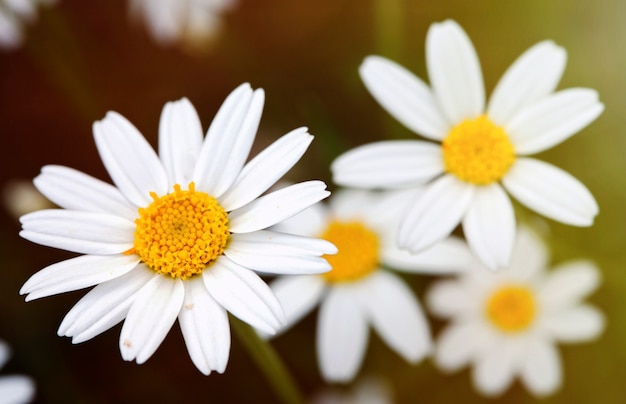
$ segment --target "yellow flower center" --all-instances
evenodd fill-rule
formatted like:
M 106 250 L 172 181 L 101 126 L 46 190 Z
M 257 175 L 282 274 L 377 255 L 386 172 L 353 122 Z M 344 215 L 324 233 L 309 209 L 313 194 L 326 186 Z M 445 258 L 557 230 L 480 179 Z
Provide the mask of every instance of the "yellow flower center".
M 324 257 L 332 267 L 331 271 L 321 275 L 328 283 L 348 282 L 357 280 L 369 274 L 377 267 L 379 259 L 379 240 L 376 234 L 361 223 L 356 221 L 346 222 L 332 221 L 320 237 L 333 243 L 338 249 L 338 253 L 334 255 L 325 255 Z
M 200 273 L 214 262 L 222 253 L 229 239 L 228 214 L 219 204 L 215 198 L 203 192 L 195 192 L 195 183 L 191 182 L 187 191 L 182 191 L 180 185 L 174 185 L 174 192 L 161 197 L 151 193 L 154 200 L 147 208 L 139 208 L 139 217 L 135 221 L 136 225 L 134 247 L 129 253 L 136 253 L 148 267 L 159 273 L 183 280 Z
M 535 318 L 536 312 L 536 303 L 535 298 L 531 290 L 525 286 L 515 285 L 508 285 L 497 290 L 488 298 L 485 309 L 487 317 L 495 327 L 506 332 L 518 332 L 528 328 Z
M 466 119 L 452 129 L 442 143 L 442 147 L 445 167 L 446 172 L 452 173 L 464 181 L 479 185 L 486 185 L 499 180 L 505 175 L 515 159 L 514 149 L 507 135 L 501 127 L 497 126 L 485 115 L 481 115 L 475 119 Z

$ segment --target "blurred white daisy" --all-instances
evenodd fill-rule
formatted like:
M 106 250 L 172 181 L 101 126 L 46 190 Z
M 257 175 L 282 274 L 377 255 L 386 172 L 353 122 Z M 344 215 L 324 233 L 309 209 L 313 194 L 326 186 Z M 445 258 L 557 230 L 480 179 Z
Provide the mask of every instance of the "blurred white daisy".
M 456 279 L 437 282 L 427 293 L 427 304 L 434 314 L 451 319 L 452 323 L 442 333 L 437 342 L 435 353 L 436 365 L 446 371 L 455 371 L 469 364 L 473 366 L 473 381 L 476 388 L 485 395 L 496 395 L 502 393 L 518 374 L 525 386 L 535 395 L 541 396 L 553 393 L 562 384 L 562 365 L 554 342 L 572 343 L 592 340 L 600 334 L 604 327 L 604 317 L 597 309 L 580 301 L 598 287 L 599 273 L 594 264 L 586 261 L 576 261 L 563 264 L 549 272 L 545 271 L 548 255 L 545 247 L 535 234 L 522 227 L 518 232 L 510 267 L 495 273 L 487 271 L 478 264 L 476 269 L 464 272 Z
M 472 255 L 462 241 L 453 238 L 447 239 L 419 254 L 413 255 L 398 249 L 394 241 L 397 224 L 395 208 L 399 198 L 404 200 L 404 195 L 382 196 L 366 191 L 351 190 L 335 192 L 327 208 L 318 204 L 280 224 L 280 229 L 293 233 L 323 238 L 335 244 L 339 250 L 336 255 L 326 257 L 333 268 L 330 272 L 318 275 L 279 278 L 270 285 L 284 308 L 287 321 L 283 331 L 298 321 L 320 303 L 317 328 L 317 356 L 322 375 L 328 381 L 346 382 L 352 380 L 358 371 L 364 357 L 371 325 L 387 345 L 409 362 L 415 363 L 429 353 L 431 342 L 429 327 L 418 301 L 401 278 L 381 266 L 389 266 L 405 272 L 436 274 L 455 272 L 464 266 Z
M 385 109 L 409 129 L 441 144 L 428 141 L 385 141 L 357 147 L 340 156 L 331 166 L 335 182 L 341 185 L 370 188 L 411 187 L 428 183 L 426 191 L 410 205 L 398 234 L 398 245 L 416 253 L 446 236 L 461 222 L 470 248 L 491 269 L 507 267 L 515 235 L 515 218 L 511 202 L 504 189 L 520 202 L 536 212 L 563 223 L 578 226 L 589 226 L 598 212 L 596 201 L 584 185 L 563 170 L 528 156 L 548 149 L 570 137 L 594 120 L 604 110 L 595 90 L 583 88 L 575 88 L 554 92 L 566 64 L 566 52 L 551 41 L 540 42 L 522 54 L 506 72 L 494 90 L 486 108 L 482 75 L 477 55 L 467 35 L 455 21 L 448 21 L 431 25 L 427 35 L 426 46 L 427 65 L 431 88 L 407 70 L 391 61 L 377 56 L 368 56 L 360 67 L 360 74 L 368 90 Z
M 57 0 L 0 0 L 0 49 L 15 49 L 22 45 L 24 40 L 23 28 L 24 22 L 33 22 L 37 16 L 37 7 L 43 4 L 47 5 L 55 3 Z
M 0 402 L 7 404 L 18 404 L 31 402 L 35 394 L 35 385 L 30 377 L 19 375 L 0 376 Z M 9 346 L 5 342 L 0 340 L 0 368 L 2 368 L 9 358 L 11 353 Z
M 35 180 L 36 188 L 63 209 L 43 210 L 23 216 L 21 236 L 36 243 L 85 254 L 50 266 L 33 275 L 19 291 L 29 300 L 97 285 L 78 302 L 65 317 L 58 331 L 59 336 L 70 336 L 74 344 L 90 339 L 125 319 L 120 338 L 122 358 L 143 363 L 154 353 L 172 326 L 177 317 L 192 361 L 205 374 L 225 371 L 231 339 L 226 311 L 271 334 L 283 324 L 284 316 L 281 306 L 268 287 L 254 271 L 283 274 L 322 273 L 331 267 L 321 255 L 334 253 L 337 249 L 326 241 L 263 230 L 299 212 L 329 195 L 322 181 L 303 182 L 260 196 L 298 161 L 312 140 L 306 128 L 299 128 L 280 138 L 245 165 L 260 120 L 265 94 L 243 83 L 227 97 L 212 123 L 204 140 L 198 115 L 188 99 L 166 104 L 161 115 L 158 156 L 134 126 L 119 114 L 111 112 L 93 126 L 95 141 L 101 158 L 116 187 L 67 167 L 47 165 Z
M 236 4 L 236 0 L 130 0 L 130 8 L 131 14 L 144 20 L 149 31 L 156 41 L 164 45 L 168 45 L 179 42 L 195 47 L 207 42 L 215 36 L 222 25 L 222 14 L 232 8 Z

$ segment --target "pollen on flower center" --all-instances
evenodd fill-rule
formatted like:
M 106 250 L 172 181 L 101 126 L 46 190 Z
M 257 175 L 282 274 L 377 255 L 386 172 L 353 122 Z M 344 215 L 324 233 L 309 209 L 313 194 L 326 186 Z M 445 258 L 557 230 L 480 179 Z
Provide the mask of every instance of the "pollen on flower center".
M 445 167 L 446 172 L 452 173 L 462 180 L 479 185 L 486 185 L 499 180 L 505 175 L 515 159 L 514 149 L 507 135 L 501 127 L 497 126 L 485 115 L 481 115 L 475 119 L 466 119 L 452 129 L 442 143 L 442 147 Z
M 336 221 L 332 221 L 320 237 L 333 243 L 338 249 L 337 255 L 325 255 L 324 258 L 328 261 L 332 268 L 332 270 L 321 275 L 328 283 L 347 282 L 357 280 L 369 274 L 377 267 L 379 260 L 379 240 L 377 235 L 361 223 L 357 221 L 346 222 Z
M 536 303 L 535 298 L 531 290 L 524 286 L 514 285 L 510 285 L 500 288 L 491 295 L 486 304 L 486 314 L 491 323 L 501 330 L 507 332 L 516 332 L 524 330 L 532 323 L 535 318 L 536 310 Z
M 151 193 L 154 200 L 148 207 L 139 209 L 139 217 L 135 221 L 136 225 L 134 247 L 129 253 L 136 253 L 148 267 L 159 273 L 183 280 L 200 273 L 214 262 L 222 253 L 229 239 L 228 214 L 219 204 L 215 198 L 203 192 L 195 192 L 195 183 L 191 182 L 187 191 L 182 191 L 179 184 L 174 185 L 174 192 L 161 197 Z

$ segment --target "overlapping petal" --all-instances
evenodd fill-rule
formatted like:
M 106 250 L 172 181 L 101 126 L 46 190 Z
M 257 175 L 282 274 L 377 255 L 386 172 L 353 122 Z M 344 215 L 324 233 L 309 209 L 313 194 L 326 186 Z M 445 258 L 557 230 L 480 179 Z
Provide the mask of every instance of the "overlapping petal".
M 558 353 L 554 345 L 550 342 L 534 338 L 529 341 L 528 353 L 522 360 L 520 372 L 522 380 L 529 390 L 535 393 L 535 395 L 542 396 L 552 393 L 561 385 L 562 374 L 561 363 Z
M 412 273 L 447 274 L 460 272 L 466 269 L 469 263 L 475 260 L 475 259 L 465 243 L 459 239 L 454 237 L 449 237 L 418 253 L 413 254 L 405 250 L 398 248 L 395 242 L 383 246 L 380 253 L 380 259 L 382 263 L 395 269 Z
M 271 289 L 281 304 L 284 310 L 286 319 L 285 324 L 279 331 L 284 332 L 309 313 L 320 300 L 327 287 L 321 277 L 306 275 L 304 276 L 295 276 L 281 277 L 277 279 L 270 284 Z

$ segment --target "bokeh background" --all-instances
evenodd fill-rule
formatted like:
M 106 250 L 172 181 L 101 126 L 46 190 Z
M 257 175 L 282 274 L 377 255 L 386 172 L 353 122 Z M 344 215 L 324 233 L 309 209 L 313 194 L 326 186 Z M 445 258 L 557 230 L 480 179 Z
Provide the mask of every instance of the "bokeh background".
M 127 0 L 92 1 L 60 0 L 55 7 L 41 8 L 37 21 L 27 26 L 25 45 L 16 51 L 0 51 L 0 187 L 21 179 L 30 181 L 45 164 L 65 164 L 108 181 L 93 141 L 90 125 L 112 109 L 126 116 L 156 146 L 159 117 L 163 103 L 185 96 L 197 107 L 205 130 L 225 96 L 242 81 L 266 90 L 266 103 L 254 153 L 294 127 L 307 126 L 316 138 L 305 157 L 288 176 L 289 180 L 323 179 L 332 187 L 328 165 L 340 152 L 364 143 L 387 138 L 410 138 L 414 135 L 384 112 L 367 93 L 356 72 L 365 55 L 378 54 L 391 58 L 426 79 L 423 45 L 429 24 L 453 17 L 466 29 L 479 53 L 488 94 L 513 59 L 539 40 L 551 39 L 568 49 L 568 65 L 559 88 L 578 86 L 596 88 L 607 108 L 596 122 L 559 146 L 537 156 L 572 173 L 588 186 L 600 204 L 600 214 L 592 228 L 573 228 L 545 220 L 554 263 L 582 257 L 595 260 L 602 270 L 603 284 L 589 300 L 607 314 L 607 329 L 594 343 L 560 347 L 565 375 L 562 390 L 542 401 L 549 403 L 626 402 L 623 378 L 626 371 L 626 163 L 626 2 L 619 0 L 527 0 L 523 1 L 461 0 L 238 0 L 238 5 L 224 15 L 222 29 L 212 41 L 200 47 L 164 46 L 154 41 L 140 21 L 130 18 Z M 71 256 L 18 238 L 19 221 L 4 208 L 0 214 L 0 337 L 12 345 L 15 354 L 1 374 L 20 373 L 31 375 L 38 385 L 37 401 L 42 403 L 175 402 L 276 402 L 277 398 L 238 340 L 234 338 L 226 374 L 203 377 L 190 362 L 177 324 L 149 362 L 139 365 L 122 361 L 118 350 L 119 325 L 86 343 L 72 346 L 70 339 L 56 337 L 56 330 L 66 312 L 85 292 L 81 291 L 25 303 L 17 291 L 30 275 L 46 265 Z M 441 374 L 428 359 L 416 365 L 408 365 L 373 334 L 361 374 L 382 378 L 398 403 L 484 402 L 472 386 L 468 369 L 452 375 Z M 328 387 L 319 376 L 314 351 L 315 313 L 272 343 L 307 398 Z M 536 401 L 518 382 L 495 402 L 523 403 Z M 405 277 L 421 299 L 432 277 Z M 435 337 L 443 324 L 432 319 Z M 525 219 L 534 216 L 520 208 Z

